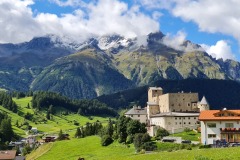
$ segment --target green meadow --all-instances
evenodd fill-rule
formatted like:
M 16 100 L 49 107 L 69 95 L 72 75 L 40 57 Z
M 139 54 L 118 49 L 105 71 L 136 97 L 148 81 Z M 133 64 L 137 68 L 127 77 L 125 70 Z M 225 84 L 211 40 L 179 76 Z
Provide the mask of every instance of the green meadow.
M 193 150 L 186 150 L 186 149 L 174 151 L 150 152 L 151 153 L 139 154 L 135 153 L 134 145 L 127 146 L 116 142 L 106 147 L 102 147 L 100 143 L 100 139 L 97 135 L 79 139 L 74 139 L 45 144 L 40 147 L 27 156 L 27 160 L 35 160 L 33 159 L 42 160 L 76 160 L 81 157 L 87 160 L 148 160 L 195 160 L 193 159 L 200 160 L 240 160 L 240 147 L 224 148 L 219 148 L 203 149 L 193 148 Z
M 184 130 L 184 132 L 176 133 L 170 135 L 170 136 L 177 137 L 182 137 L 182 139 L 187 140 L 195 141 L 199 141 L 201 136 L 201 133 L 196 132 L 192 131 L 185 132 Z

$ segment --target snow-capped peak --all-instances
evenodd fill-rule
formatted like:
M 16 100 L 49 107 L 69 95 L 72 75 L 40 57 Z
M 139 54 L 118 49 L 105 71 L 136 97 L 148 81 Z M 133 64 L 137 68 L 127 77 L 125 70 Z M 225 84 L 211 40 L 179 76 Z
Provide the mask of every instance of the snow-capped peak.
M 96 40 L 98 40 L 98 47 L 103 50 L 107 50 L 111 48 L 119 48 L 120 46 L 125 47 L 129 46 L 130 42 L 131 42 L 130 39 L 125 39 L 125 38 L 118 35 L 112 35 L 110 36 L 104 36 L 100 37 Z

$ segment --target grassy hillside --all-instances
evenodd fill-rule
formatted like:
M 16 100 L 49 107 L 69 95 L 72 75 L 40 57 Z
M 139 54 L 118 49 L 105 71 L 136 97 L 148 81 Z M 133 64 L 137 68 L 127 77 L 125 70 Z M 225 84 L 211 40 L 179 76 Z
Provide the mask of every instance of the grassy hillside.
M 35 159 L 40 160 L 75 160 L 81 157 L 87 159 L 110 160 L 114 159 L 115 160 L 140 160 L 138 159 L 145 160 L 153 159 L 166 160 L 176 160 L 180 159 L 191 160 L 200 156 L 208 157 L 209 159 L 220 160 L 236 160 L 240 158 L 239 151 L 240 151 L 240 147 L 225 148 L 211 149 L 201 149 L 185 150 L 181 150 L 169 152 L 155 152 L 143 154 L 136 154 L 133 146 L 132 145 L 128 148 L 124 145 L 120 144 L 116 142 L 107 147 L 102 147 L 100 144 L 100 138 L 95 136 L 85 138 L 81 139 L 74 139 L 66 141 L 58 141 L 51 144 L 47 144 L 42 146 L 27 156 L 27 160 L 31 160 Z
M 5 112 L 9 116 L 11 117 L 13 126 L 14 132 L 21 136 L 26 136 L 26 132 L 25 131 L 26 125 L 24 125 L 25 122 L 29 123 L 29 125 L 33 127 L 37 127 L 38 131 L 46 133 L 58 133 L 61 128 L 64 132 L 71 134 L 69 135 L 73 135 L 75 134 L 75 130 L 78 126 L 74 125 L 74 122 L 78 122 L 81 126 L 86 124 L 86 122 L 90 122 L 90 123 L 98 121 L 101 121 L 103 124 L 107 122 L 108 118 L 107 117 L 103 117 L 91 116 L 92 117 L 81 116 L 77 114 L 71 113 L 67 115 L 63 115 L 59 113 L 62 111 L 66 111 L 65 109 L 59 110 L 57 111 L 56 115 L 52 115 L 52 116 L 51 120 L 48 120 L 44 117 L 46 117 L 46 112 L 42 111 L 35 112 L 33 108 L 32 110 L 31 105 L 29 109 L 26 105 L 31 104 L 31 101 L 32 97 L 25 97 L 27 98 L 15 99 L 14 100 L 18 106 L 18 113 L 14 113 L 8 110 L 1 106 L 0 107 L 0 111 Z M 28 120 L 23 117 L 28 113 L 29 113 L 33 115 L 33 120 Z M 17 120 L 20 127 L 17 127 L 16 124 Z

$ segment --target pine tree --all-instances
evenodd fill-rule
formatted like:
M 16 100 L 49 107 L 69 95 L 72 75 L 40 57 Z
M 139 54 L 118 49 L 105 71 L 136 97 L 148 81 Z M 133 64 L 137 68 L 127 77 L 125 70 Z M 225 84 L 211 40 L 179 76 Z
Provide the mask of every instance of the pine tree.
M 50 113 L 51 112 L 47 111 L 46 117 L 49 121 L 50 119 Z
M 29 102 L 27 105 L 28 110 L 30 107 Z
M 14 136 L 14 133 L 11 125 L 11 121 L 8 117 L 7 119 L 3 119 L 1 123 L 0 130 L 2 133 L 3 142 L 4 141 L 9 141 L 9 143 Z
M 107 127 L 107 134 L 111 137 L 112 137 L 114 130 L 113 124 L 110 118 L 109 119 Z
M 64 138 L 64 136 L 62 132 L 62 130 L 61 128 L 58 136 L 58 140 L 63 140 Z
M 75 138 L 79 138 L 82 137 L 82 133 L 80 129 L 80 127 L 78 127 L 76 133 L 75 134 Z

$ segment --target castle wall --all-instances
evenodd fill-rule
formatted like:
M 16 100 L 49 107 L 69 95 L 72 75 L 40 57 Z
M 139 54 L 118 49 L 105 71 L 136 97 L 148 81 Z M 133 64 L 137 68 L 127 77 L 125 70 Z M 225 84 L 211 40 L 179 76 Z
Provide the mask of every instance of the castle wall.
M 167 112 L 169 112 L 169 94 L 163 94 L 165 95 L 161 95 L 159 98 L 159 107 L 160 113 Z
M 159 105 L 161 114 L 163 112 L 183 112 L 193 111 L 197 106 L 196 106 L 196 102 L 198 102 L 198 93 L 170 93 L 162 95 L 159 98 Z M 194 104 L 195 102 L 195 105 L 192 104 Z
M 179 132 L 176 130 L 183 131 L 185 128 L 196 129 L 197 126 L 198 116 L 189 116 L 181 117 L 173 116 L 169 116 L 167 117 L 151 117 L 151 125 L 154 125 L 162 127 L 171 132 L 175 132 L 175 133 Z

